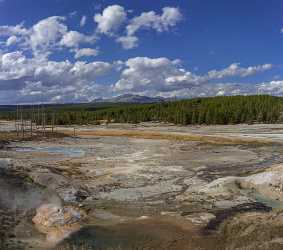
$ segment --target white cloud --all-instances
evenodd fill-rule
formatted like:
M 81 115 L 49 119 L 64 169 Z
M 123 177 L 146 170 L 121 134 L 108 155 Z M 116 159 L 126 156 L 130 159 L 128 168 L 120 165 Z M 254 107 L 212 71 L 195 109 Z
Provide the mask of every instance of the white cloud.
M 67 22 L 66 17 L 60 16 L 52 16 L 41 20 L 31 27 L 26 28 L 23 23 L 15 26 L 0 26 L 0 37 L 6 39 L 6 43 L 0 43 L 0 47 L 4 44 L 8 47 L 15 44 L 24 51 L 31 51 L 35 56 L 39 56 L 43 58 L 49 57 L 52 53 L 57 52 L 63 48 L 61 47 L 74 48 L 79 48 L 80 45 L 87 43 L 92 44 L 99 39 L 99 35 L 105 34 L 113 38 L 117 42 L 121 44 L 124 49 L 131 49 L 137 47 L 139 43 L 139 39 L 135 33 L 141 29 L 152 29 L 160 32 L 169 31 L 169 29 L 173 27 L 182 19 L 182 15 L 179 9 L 174 7 L 164 7 L 160 16 L 153 11 L 145 12 L 140 15 L 128 20 L 127 15 L 130 11 L 127 12 L 121 5 L 111 5 L 107 7 L 100 13 L 95 14 L 94 21 L 97 23 L 96 34 L 87 35 L 75 30 L 70 30 L 66 24 Z M 86 16 L 82 16 L 79 23 L 80 27 L 85 26 L 87 18 Z M 122 31 L 124 30 L 119 29 L 125 22 L 126 30 Z M 69 14 L 69 18 L 75 14 L 75 12 Z
M 35 25 L 32 28 L 30 39 L 31 46 L 36 55 L 37 54 L 40 53 L 38 52 L 49 54 L 48 50 L 52 47 L 53 47 L 57 46 L 58 42 L 67 31 L 67 26 L 62 22 L 66 20 L 65 19 L 64 17 L 57 16 L 53 16 L 47 18 L 40 21 Z
M 134 35 L 138 30 L 143 29 L 153 29 L 159 32 L 167 31 L 172 27 L 176 26 L 177 23 L 182 19 L 182 15 L 179 9 L 174 7 L 164 7 L 162 10 L 162 14 L 160 15 L 156 14 L 154 11 L 144 12 L 139 16 L 133 18 L 130 22 L 127 27 L 127 34 L 130 36 Z
M 80 21 L 80 25 L 81 27 L 85 26 L 87 19 L 87 17 L 86 16 L 82 16 L 81 20 Z
M 228 78 L 230 82 L 236 78 L 243 78 L 258 74 L 272 69 L 274 65 L 268 64 L 247 67 L 243 67 L 238 63 L 234 63 L 224 69 L 212 70 L 203 75 L 184 68 L 179 60 L 171 60 L 165 57 L 156 58 L 142 57 L 129 58 L 125 61 L 117 61 L 112 63 L 95 61 L 87 62 L 80 61 L 81 58 L 96 56 L 100 51 L 92 46 L 99 38 L 99 33 L 89 35 L 68 29 L 65 17 L 53 16 L 42 20 L 30 27 L 25 27 L 23 23 L 15 26 L 0 26 L 0 37 L 3 42 L 0 43 L 0 102 L 18 101 L 25 102 L 38 100 L 51 102 L 76 101 L 86 101 L 102 95 L 110 95 L 128 92 L 150 95 L 174 96 L 174 95 L 187 97 L 232 94 L 260 93 L 283 94 L 283 83 L 279 80 L 252 85 L 229 83 L 223 83 Z M 131 49 L 138 46 L 139 40 L 137 36 L 140 29 L 152 29 L 158 32 L 168 31 L 181 20 L 182 16 L 178 8 L 165 7 L 160 15 L 152 11 L 143 13 L 128 22 L 127 30 L 123 34 L 119 34 L 119 28 L 127 19 L 127 13 L 123 7 L 116 5 L 112 5 L 103 10 L 102 14 L 97 14 L 95 18 L 98 24 L 98 32 L 109 35 L 125 49 Z M 48 56 L 53 53 L 67 52 L 66 50 L 74 54 L 74 62 L 50 60 Z M 105 75 L 101 84 L 96 80 Z M 107 83 L 105 79 L 112 79 Z M 83 24 L 86 20 L 81 20 Z
M 185 70 L 185 72 L 180 69 L 179 70 L 179 74 L 174 75 L 172 76 L 168 76 L 165 80 L 166 83 L 169 84 L 174 85 L 178 84 L 178 86 L 181 86 L 181 84 L 194 83 L 192 84 L 197 85 L 203 82 L 203 81 L 202 77 L 196 75 L 188 71 L 187 73 Z
M 99 53 L 100 52 L 96 49 L 87 48 L 83 48 L 81 49 L 75 50 L 75 58 L 77 59 L 83 57 L 97 56 Z
M 129 50 L 127 49 L 131 49 L 134 48 L 138 46 L 138 38 L 135 36 L 124 36 L 117 38 L 116 41 L 121 44 L 123 48 Z
M 272 65 L 268 64 L 248 67 L 247 68 L 241 67 L 237 64 L 233 64 L 226 68 L 218 71 L 214 70 L 202 75 L 197 75 L 187 70 L 182 67 L 179 60 L 170 60 L 167 58 L 159 58 L 138 57 L 132 58 L 126 61 L 126 68 L 123 69 L 120 79 L 114 84 L 113 89 L 120 92 L 126 92 L 130 91 L 137 92 L 149 91 L 157 93 L 162 93 L 194 88 L 198 86 L 204 86 L 212 81 L 225 79 L 231 76 L 241 78 L 257 74 L 272 68 Z M 216 94 L 226 93 L 222 88 Z
M 138 46 L 138 42 L 139 40 L 136 34 L 140 29 L 152 29 L 158 32 L 170 31 L 169 29 L 177 25 L 178 22 L 182 20 L 182 15 L 179 9 L 175 7 L 164 7 L 162 10 L 162 14 L 158 15 L 155 11 L 144 12 L 140 15 L 135 17 L 130 20 L 126 28 L 126 36 L 121 36 L 115 40 L 121 44 L 124 49 L 130 49 L 134 48 Z
M 7 53 L 0 56 L 0 96 L 3 91 L 13 91 L 19 101 L 51 101 L 61 96 L 61 100 L 69 101 L 90 100 L 98 94 L 97 90 L 101 90 L 100 86 L 96 83 L 96 79 L 101 76 L 105 75 L 113 69 L 113 65 L 107 62 L 95 61 L 89 63 L 78 61 L 74 63 L 67 61 L 63 61 L 59 62 L 44 60 L 36 58 L 28 58 L 18 51 L 11 53 Z
M 283 94 L 283 81 L 278 80 L 259 84 L 229 83 L 225 83 L 226 78 L 232 75 L 226 73 L 231 66 L 216 72 L 223 72 L 220 74 L 213 74 L 209 73 L 201 75 L 197 75 L 184 68 L 179 60 L 173 60 L 163 57 L 157 58 L 139 57 L 131 58 L 124 62 L 120 61 L 112 63 L 97 61 L 88 62 L 78 61 L 73 63 L 67 60 L 58 62 L 37 57 L 29 58 L 19 51 L 0 54 L 0 92 L 1 102 L 38 102 L 42 101 L 47 102 L 68 102 L 89 101 L 100 96 L 106 96 L 128 92 L 153 96 L 158 95 L 169 97 L 177 96 L 182 97 L 246 94 L 265 93 L 269 93 L 274 95 Z M 269 66 L 260 65 L 245 68 L 241 66 L 241 70 L 233 71 L 233 76 L 240 78 L 246 77 L 252 73 L 260 73 L 262 69 L 266 70 L 272 68 Z M 116 83 L 101 81 L 100 84 L 97 78 L 111 75 L 114 71 L 121 74 Z M 97 52 L 89 48 L 73 50 L 78 54 L 77 57 L 93 55 Z M 220 80 L 224 83 L 211 83 L 216 80 Z M 8 95 L 11 99 L 6 99 Z
M 88 36 L 83 34 L 76 31 L 70 31 L 66 33 L 65 33 L 62 38 L 60 42 L 60 45 L 72 48 L 70 47 L 77 47 L 82 43 L 87 43 L 94 44 L 96 39 L 95 36 Z
M 262 94 L 279 95 L 283 95 L 283 80 L 277 80 L 279 81 L 274 81 L 262 83 L 257 85 L 257 92 Z
M 0 36 L 6 36 L 6 37 L 15 35 L 18 36 L 16 35 L 22 36 L 27 35 L 29 33 L 28 29 L 24 28 L 23 24 L 19 24 L 15 26 L 11 26 L 3 25 L 5 26 L 0 26 Z
M 6 53 L 1 55 L 0 58 L 0 82 L 1 80 L 6 81 L 8 81 L 7 86 L 1 86 L 7 88 L 12 87 L 13 89 L 13 83 L 10 87 L 9 84 L 10 84 L 9 80 L 15 80 L 30 76 L 32 74 L 33 70 L 33 66 L 27 61 L 25 56 L 19 51 L 15 51 L 17 52 Z M 2 84 L 4 85 L 4 81 Z
M 10 46 L 17 43 L 18 42 L 18 38 L 14 35 L 12 36 L 11 36 L 7 39 L 6 44 L 8 46 Z
M 120 26 L 125 22 L 127 18 L 127 14 L 123 6 L 117 5 L 112 5 L 110 6 L 109 6 L 103 10 L 102 14 L 97 14 L 94 16 L 94 20 L 98 25 L 97 29 L 99 33 L 108 34 L 113 34 L 113 32 L 117 31 Z
M 171 98 L 175 97 L 184 98 L 207 97 L 212 96 L 235 95 L 249 95 L 258 93 L 257 85 L 249 83 L 235 83 L 228 82 L 224 83 L 204 83 L 197 85 L 185 88 L 177 89 L 170 91 L 165 92 L 163 91 L 152 91 L 134 92 L 137 94 L 141 94 L 151 96 L 161 96 L 167 98 Z
M 231 77 L 236 76 L 245 77 L 249 76 L 262 72 L 269 70 L 274 66 L 270 64 L 259 65 L 257 66 L 251 66 L 247 68 L 240 67 L 240 65 L 239 63 L 236 63 L 232 64 L 227 68 L 223 70 L 218 71 L 216 70 L 209 71 L 207 77 L 210 79 L 221 79 L 225 77 Z
M 69 31 L 67 26 L 65 23 L 66 20 L 65 17 L 57 16 L 54 16 L 41 20 L 30 28 L 25 28 L 22 24 L 14 26 L 0 26 L 0 37 L 6 38 L 6 43 L 0 45 L 8 47 L 15 44 L 23 51 L 31 51 L 35 57 L 48 58 L 49 55 L 60 50 L 64 47 L 68 49 L 79 49 L 80 46 L 84 44 L 94 44 L 97 38 L 94 34 L 88 35 L 73 30 Z M 6 50 L 8 48 L 3 48 Z
M 184 83 L 188 86 L 198 84 L 198 77 L 189 72 L 185 72 L 178 66 L 179 62 L 177 59 L 172 61 L 165 57 L 159 58 L 137 57 L 136 58 L 132 58 L 126 61 L 126 68 L 122 72 L 120 80 L 116 82 L 114 86 L 114 90 L 123 92 L 124 91 L 141 91 L 148 90 L 169 91 L 175 88 L 179 88 L 183 83 L 179 82 L 176 83 L 180 86 L 175 86 L 176 82 L 174 78 L 179 79 L 183 76 L 187 74 L 186 82 Z

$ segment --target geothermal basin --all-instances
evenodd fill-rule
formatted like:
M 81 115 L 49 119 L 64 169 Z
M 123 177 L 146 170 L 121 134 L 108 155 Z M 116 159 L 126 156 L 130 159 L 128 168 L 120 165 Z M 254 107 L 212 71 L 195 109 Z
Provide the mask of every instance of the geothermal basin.
M 59 138 L 43 138 L 29 141 L 11 140 L 3 146 L 0 152 L 0 191 L 0 219 L 3 226 L 0 232 L 1 249 L 171 249 L 283 249 L 283 214 L 281 210 L 283 206 L 283 166 L 282 125 L 253 125 L 181 127 L 147 123 L 138 125 L 113 124 L 106 126 L 96 126 L 76 127 L 76 136 L 72 136 L 73 128 L 61 127 L 57 130 L 67 135 Z

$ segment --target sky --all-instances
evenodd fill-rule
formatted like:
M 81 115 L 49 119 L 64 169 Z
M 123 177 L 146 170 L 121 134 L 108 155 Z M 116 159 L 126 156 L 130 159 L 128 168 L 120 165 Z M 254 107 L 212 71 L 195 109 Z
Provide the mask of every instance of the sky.
M 41 103 L 64 103 L 87 102 L 100 98 L 107 98 L 127 93 L 151 96 L 186 98 L 211 96 L 260 94 L 283 95 L 283 13 L 283 1 L 277 0 L 154 0 L 116 0 L 0 0 L 0 104 Z

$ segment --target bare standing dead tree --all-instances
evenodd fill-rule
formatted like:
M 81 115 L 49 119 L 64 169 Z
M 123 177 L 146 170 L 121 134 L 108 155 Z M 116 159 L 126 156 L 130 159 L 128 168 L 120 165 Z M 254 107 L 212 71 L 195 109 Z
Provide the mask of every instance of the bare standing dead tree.
M 15 120 L 15 128 L 17 135 L 17 136 L 21 136 L 23 139 L 28 133 L 32 138 L 33 136 L 35 131 L 41 132 L 45 137 L 48 130 L 53 134 L 55 131 L 56 121 L 54 112 L 48 117 L 46 108 L 43 104 L 39 105 L 39 103 L 36 109 L 33 104 L 29 107 L 25 107 L 21 105 L 17 105 L 16 109 Z

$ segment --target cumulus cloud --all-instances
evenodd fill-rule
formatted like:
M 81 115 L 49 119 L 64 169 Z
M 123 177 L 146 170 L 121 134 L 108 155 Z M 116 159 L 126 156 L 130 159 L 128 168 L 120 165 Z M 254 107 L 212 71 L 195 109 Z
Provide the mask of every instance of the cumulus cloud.
M 67 26 L 65 23 L 67 18 L 59 16 L 54 16 L 41 20 L 30 28 L 25 28 L 22 24 L 14 26 L 0 26 L 0 37 L 7 38 L 5 45 L 8 47 L 17 44 L 18 48 L 23 49 L 21 50 L 25 51 L 31 50 L 34 56 L 45 58 L 54 52 L 60 50 L 64 47 L 69 48 L 78 48 L 82 44 L 93 44 L 97 41 L 95 35 L 86 35 L 77 31 L 69 31 Z
M 283 80 L 277 80 L 279 81 L 275 81 L 265 82 L 257 85 L 257 92 L 262 94 L 279 95 L 283 95 Z
M 30 38 L 30 40 L 31 46 L 34 52 L 38 53 L 39 51 L 47 53 L 49 53 L 48 51 L 51 47 L 55 47 L 58 43 L 58 42 L 67 31 L 67 26 L 62 22 L 66 20 L 65 19 L 64 17 L 56 16 L 52 16 L 40 21 L 32 27 Z
M 259 93 L 283 94 L 283 81 L 275 81 L 257 84 L 249 84 L 225 83 L 225 78 L 232 76 L 241 78 L 273 68 L 270 66 L 261 65 L 243 68 L 238 66 L 241 70 L 233 70 L 232 73 L 222 73 L 231 71 L 231 66 L 219 71 L 209 72 L 202 75 L 198 75 L 184 68 L 179 60 L 171 60 L 165 57 L 156 58 L 142 57 L 131 58 L 124 62 L 120 61 L 111 63 L 99 61 L 85 62 L 81 61 L 71 62 L 67 60 L 59 62 L 35 57 L 28 57 L 19 51 L 0 54 L 0 96 L 2 101 L 10 101 L 4 98 L 11 95 L 14 90 L 14 95 L 9 99 L 18 102 L 68 102 L 89 101 L 97 97 L 129 92 L 133 93 L 149 95 L 158 95 L 166 97 L 176 96 L 181 97 L 246 94 Z M 75 49 L 76 57 L 79 58 L 85 56 L 94 56 L 98 52 L 88 48 L 82 49 Z M 112 75 L 114 71 L 119 74 L 117 82 L 104 82 L 101 84 L 97 80 L 101 77 Z M 214 83 L 215 79 L 224 83 Z M 6 96 L 2 98 L 5 93 Z
M 23 78 L 26 78 L 30 76 L 32 71 L 32 65 L 27 61 L 25 56 L 20 51 L 16 51 L 16 52 L 7 53 L 0 55 L 0 80 L 4 81 L 7 80 L 15 80 Z M 4 84 L 4 82 L 1 83 Z M 8 85 L 7 88 L 9 87 Z
M 28 29 L 27 29 L 22 25 L 24 24 L 19 24 L 15 26 L 7 26 L 9 25 L 0 26 L 0 36 L 14 36 L 12 35 L 19 36 L 23 36 L 28 34 L 29 33 Z
M 3 25 L 5 26 L 0 26 L 0 38 L 6 39 L 6 42 L 1 44 L 7 45 L 6 46 L 8 47 L 12 45 L 18 44 L 21 43 L 25 43 L 26 38 L 30 33 L 31 32 L 22 25 L 24 24 L 19 24 L 15 26 L 11 26 Z
M 123 48 L 127 50 L 130 49 L 134 48 L 138 46 L 138 38 L 135 36 L 123 36 L 118 38 L 117 37 L 116 41 L 121 44 Z
M 85 34 L 68 28 L 66 17 L 57 16 L 49 17 L 40 21 L 31 27 L 27 27 L 23 24 L 12 26 L 0 26 L 0 36 L 1 40 L 0 47 L 0 99 L 1 103 L 14 102 L 34 102 L 38 101 L 55 102 L 89 101 L 100 96 L 115 95 L 128 92 L 148 95 L 175 96 L 191 97 L 197 96 L 256 93 L 283 94 L 283 84 L 280 80 L 250 85 L 230 83 L 224 83 L 228 80 L 232 82 L 239 78 L 243 78 L 258 74 L 272 69 L 274 65 L 268 64 L 244 67 L 238 63 L 234 63 L 224 69 L 212 70 L 204 74 L 199 74 L 183 67 L 181 60 L 174 60 L 164 57 L 157 58 L 143 57 L 136 57 L 123 61 L 108 62 L 94 61 L 90 58 L 98 55 L 99 50 L 93 46 L 102 34 L 106 34 L 109 38 L 113 39 L 125 49 L 131 49 L 137 47 L 139 43 L 138 32 L 143 29 L 149 29 L 159 32 L 169 31 L 183 18 L 179 9 L 174 7 L 164 7 L 160 15 L 153 11 L 145 12 L 131 19 L 127 18 L 127 12 L 122 6 L 112 5 L 104 9 L 101 14 L 96 14 L 94 18 L 97 23 L 97 34 Z M 74 56 L 74 60 L 55 61 L 50 59 L 49 54 L 70 51 Z M 84 27 L 86 19 L 82 17 L 80 25 Z M 119 34 L 121 26 L 126 27 L 123 34 Z
M 17 43 L 18 42 L 18 38 L 14 35 L 12 36 L 11 36 L 7 39 L 6 44 L 8 46 L 10 46 Z
M 45 101 L 52 101 L 55 97 L 60 95 L 65 100 L 70 97 L 69 101 L 86 100 L 94 96 L 98 85 L 96 81 L 97 78 L 106 74 L 112 70 L 113 65 L 107 62 L 95 61 L 89 63 L 78 61 L 74 63 L 67 61 L 63 61 L 59 62 L 39 59 L 37 58 L 28 58 L 21 52 L 18 51 L 10 53 L 2 54 L 0 57 L 0 90 L 4 90 L 6 91 L 13 90 L 18 96 L 20 100 L 27 100 L 29 96 L 30 102 L 41 101 L 43 97 Z M 73 97 L 71 98 L 68 90 L 73 90 Z M 69 95 L 65 95 L 67 91 Z
M 102 13 L 95 14 L 94 19 L 98 26 L 97 27 L 98 32 L 105 34 L 111 35 L 114 32 L 118 30 L 121 25 L 125 22 L 127 18 L 127 14 L 123 6 L 117 5 L 111 5 L 104 9 Z
M 178 22 L 182 20 L 182 15 L 179 8 L 173 7 L 164 7 L 160 15 L 154 11 L 144 12 L 137 16 L 131 19 L 126 27 L 126 35 L 120 37 L 115 40 L 121 44 L 124 49 L 130 49 L 134 48 L 138 46 L 138 42 L 139 40 L 136 34 L 139 30 L 143 29 L 154 30 L 160 33 L 165 31 L 169 31 L 172 27 L 176 26 Z
M 162 9 L 162 13 L 163 14 L 159 15 L 154 11 L 144 12 L 139 16 L 133 18 L 127 26 L 127 34 L 130 36 L 134 35 L 138 30 L 143 29 L 153 29 L 159 32 L 167 31 L 172 27 L 176 26 L 177 23 L 182 19 L 182 15 L 179 9 L 174 7 L 165 7 Z
M 100 53 L 99 52 L 97 49 L 85 48 L 81 48 L 83 49 L 79 49 L 75 50 L 75 58 L 78 59 L 82 57 L 85 57 L 96 56 Z
M 33 103 L 37 101 L 47 103 L 61 103 L 72 102 L 87 102 L 91 100 L 98 92 L 99 87 L 94 84 L 91 86 L 85 85 L 80 88 L 71 85 L 63 88 L 59 88 L 56 86 L 47 87 L 40 82 L 31 82 L 23 89 L 19 93 L 21 98 L 20 99 L 22 103 Z
M 182 15 L 179 9 L 175 7 L 164 7 L 161 14 L 158 14 L 154 11 L 144 12 L 139 15 L 129 19 L 128 16 L 129 11 L 125 10 L 124 6 L 116 5 L 110 5 L 101 12 L 94 15 L 94 20 L 97 25 L 96 34 L 91 34 L 87 35 L 75 30 L 70 30 L 67 24 L 67 17 L 61 16 L 51 16 L 41 20 L 37 23 L 30 27 L 25 27 L 24 23 L 13 26 L 4 25 L 0 27 L 0 38 L 6 38 L 6 43 L 0 43 L 0 46 L 4 44 L 8 47 L 17 44 L 18 48 L 26 51 L 30 50 L 35 56 L 39 56 L 43 58 L 49 57 L 52 53 L 57 52 L 63 47 L 72 48 L 77 48 L 84 43 L 92 44 L 96 42 L 102 34 L 114 39 L 118 43 L 125 49 L 131 49 L 137 47 L 139 43 L 139 39 L 136 33 L 142 29 L 150 29 L 159 32 L 169 31 L 173 27 L 182 19 Z M 86 25 L 87 16 L 82 16 L 79 22 L 80 28 Z
M 127 19 L 127 12 L 123 6 L 117 5 L 112 5 L 107 7 L 103 10 L 101 14 L 99 13 L 94 16 L 94 20 L 97 24 L 97 32 L 108 35 L 117 37 L 116 42 L 120 43 L 124 49 L 131 49 L 137 47 L 139 39 L 135 34 L 142 29 L 151 29 L 160 32 L 169 31 L 172 27 L 176 26 L 179 21 L 183 18 L 179 8 L 173 7 L 164 7 L 160 15 L 154 11 L 144 12 L 139 15 L 134 17 L 131 20 Z M 126 32 L 122 35 L 117 34 L 119 29 L 127 20 Z
M 96 39 L 96 38 L 94 35 L 90 36 L 85 35 L 76 31 L 70 31 L 66 33 L 65 33 L 62 38 L 60 42 L 61 45 L 68 47 L 77 47 L 82 43 L 87 43 L 91 44 L 95 43 Z
M 162 92 L 170 92 L 193 88 L 197 86 L 203 86 L 215 80 L 222 80 L 233 76 L 234 77 L 242 78 L 260 73 L 264 71 L 272 69 L 272 65 L 268 64 L 248 67 L 247 68 L 241 67 L 237 64 L 233 64 L 222 70 L 218 71 L 214 70 L 202 75 L 198 75 L 182 67 L 179 60 L 170 60 L 167 58 L 159 58 L 138 57 L 129 59 L 125 63 L 125 67 L 122 72 L 119 80 L 113 85 L 113 90 L 121 92 L 126 92 L 130 91 L 137 92 L 147 91 Z M 219 90 L 218 95 L 226 92 Z
M 184 70 L 178 66 L 180 60 L 174 60 L 172 61 L 165 57 L 159 58 L 138 57 L 132 58 L 125 62 L 126 68 L 122 71 L 121 78 L 114 86 L 115 91 L 141 91 L 148 90 L 152 89 L 160 91 L 168 91 L 172 90 L 177 87 L 176 84 L 175 78 L 179 80 L 183 80 L 183 84 L 181 81 L 177 82 L 177 85 L 181 86 L 182 84 L 191 85 L 198 84 L 198 77 L 193 74 L 189 72 L 184 72 Z M 186 79 L 180 79 L 183 77 L 186 76 Z
M 228 82 L 224 83 L 217 83 L 215 84 L 207 83 L 200 86 L 189 89 L 181 90 L 175 92 L 175 95 L 186 98 L 199 97 L 215 96 L 232 95 L 246 95 L 265 94 L 277 96 L 283 96 L 283 83 L 282 79 L 277 81 L 269 81 L 261 83 L 256 84 L 252 83 L 232 83 Z M 168 93 L 169 95 L 173 93 Z
M 257 73 L 262 72 L 269 70 L 274 66 L 270 64 L 259 65 L 257 66 L 251 66 L 247 68 L 240 67 L 240 65 L 239 63 L 235 63 L 233 64 L 232 64 L 227 68 L 223 70 L 217 71 L 218 70 L 213 70 L 209 72 L 208 73 L 208 78 L 215 79 L 220 79 L 226 77 L 231 77 L 236 76 L 245 77 L 253 75 Z

